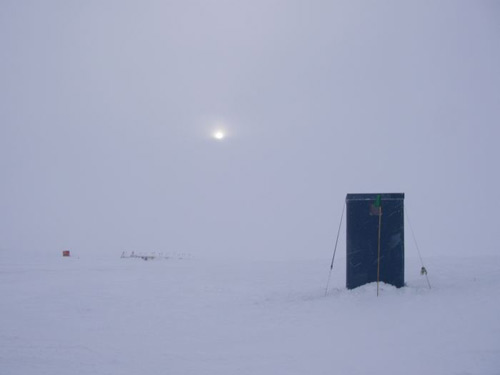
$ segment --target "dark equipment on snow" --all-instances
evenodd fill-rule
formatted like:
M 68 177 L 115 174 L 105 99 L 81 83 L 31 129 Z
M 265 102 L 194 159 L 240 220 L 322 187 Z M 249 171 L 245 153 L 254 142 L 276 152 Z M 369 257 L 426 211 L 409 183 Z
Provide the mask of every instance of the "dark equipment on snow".
M 377 282 L 377 295 L 379 281 L 393 285 L 399 288 L 404 286 L 404 193 L 388 193 L 384 194 L 346 194 L 346 288 L 352 289 L 371 282 Z

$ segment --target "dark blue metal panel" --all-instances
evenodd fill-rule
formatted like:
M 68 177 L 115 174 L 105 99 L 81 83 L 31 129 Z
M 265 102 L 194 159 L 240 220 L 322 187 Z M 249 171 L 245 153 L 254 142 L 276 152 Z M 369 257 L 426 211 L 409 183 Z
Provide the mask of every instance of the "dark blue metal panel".
M 380 281 L 399 287 L 404 286 L 404 193 L 392 193 L 390 194 L 347 194 L 346 199 L 347 210 L 346 215 L 346 248 L 347 254 L 346 285 L 349 290 L 377 280 L 378 247 L 379 209 L 376 202 L 380 195 L 381 224 L 380 231 Z

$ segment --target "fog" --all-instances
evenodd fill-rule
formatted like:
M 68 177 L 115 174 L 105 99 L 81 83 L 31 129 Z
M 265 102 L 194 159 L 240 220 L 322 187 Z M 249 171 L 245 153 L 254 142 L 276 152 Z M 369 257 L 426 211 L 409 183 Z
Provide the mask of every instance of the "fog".
M 423 256 L 497 252 L 499 200 L 500 36 L 500 5 L 494 1 L 148 1 L 1 1 L 0 10 L 0 248 L 12 251 L 58 252 L 65 248 L 81 255 L 114 254 L 125 250 L 186 252 L 200 257 L 327 258 L 331 255 L 346 193 L 405 192 L 405 204 Z M 211 136 L 218 129 L 225 131 L 226 138 L 217 141 Z M 407 254 L 414 250 L 407 230 Z

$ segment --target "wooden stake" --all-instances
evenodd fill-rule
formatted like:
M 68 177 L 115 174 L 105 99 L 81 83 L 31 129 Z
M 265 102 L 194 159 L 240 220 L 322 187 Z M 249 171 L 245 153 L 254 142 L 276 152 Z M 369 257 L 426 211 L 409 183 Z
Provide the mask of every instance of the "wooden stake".
M 382 208 L 380 205 L 379 210 L 379 217 L 378 236 L 378 252 L 377 271 L 377 298 L 379 295 L 379 290 L 380 270 L 380 251 L 381 231 L 381 222 L 382 212 Z

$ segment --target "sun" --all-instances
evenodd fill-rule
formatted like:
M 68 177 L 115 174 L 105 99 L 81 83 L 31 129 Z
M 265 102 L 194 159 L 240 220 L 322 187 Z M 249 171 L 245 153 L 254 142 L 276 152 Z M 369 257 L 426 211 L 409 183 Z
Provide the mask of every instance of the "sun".
M 221 140 L 225 138 L 225 136 L 224 132 L 219 130 L 220 131 L 216 131 L 213 135 L 214 138 L 218 140 Z

